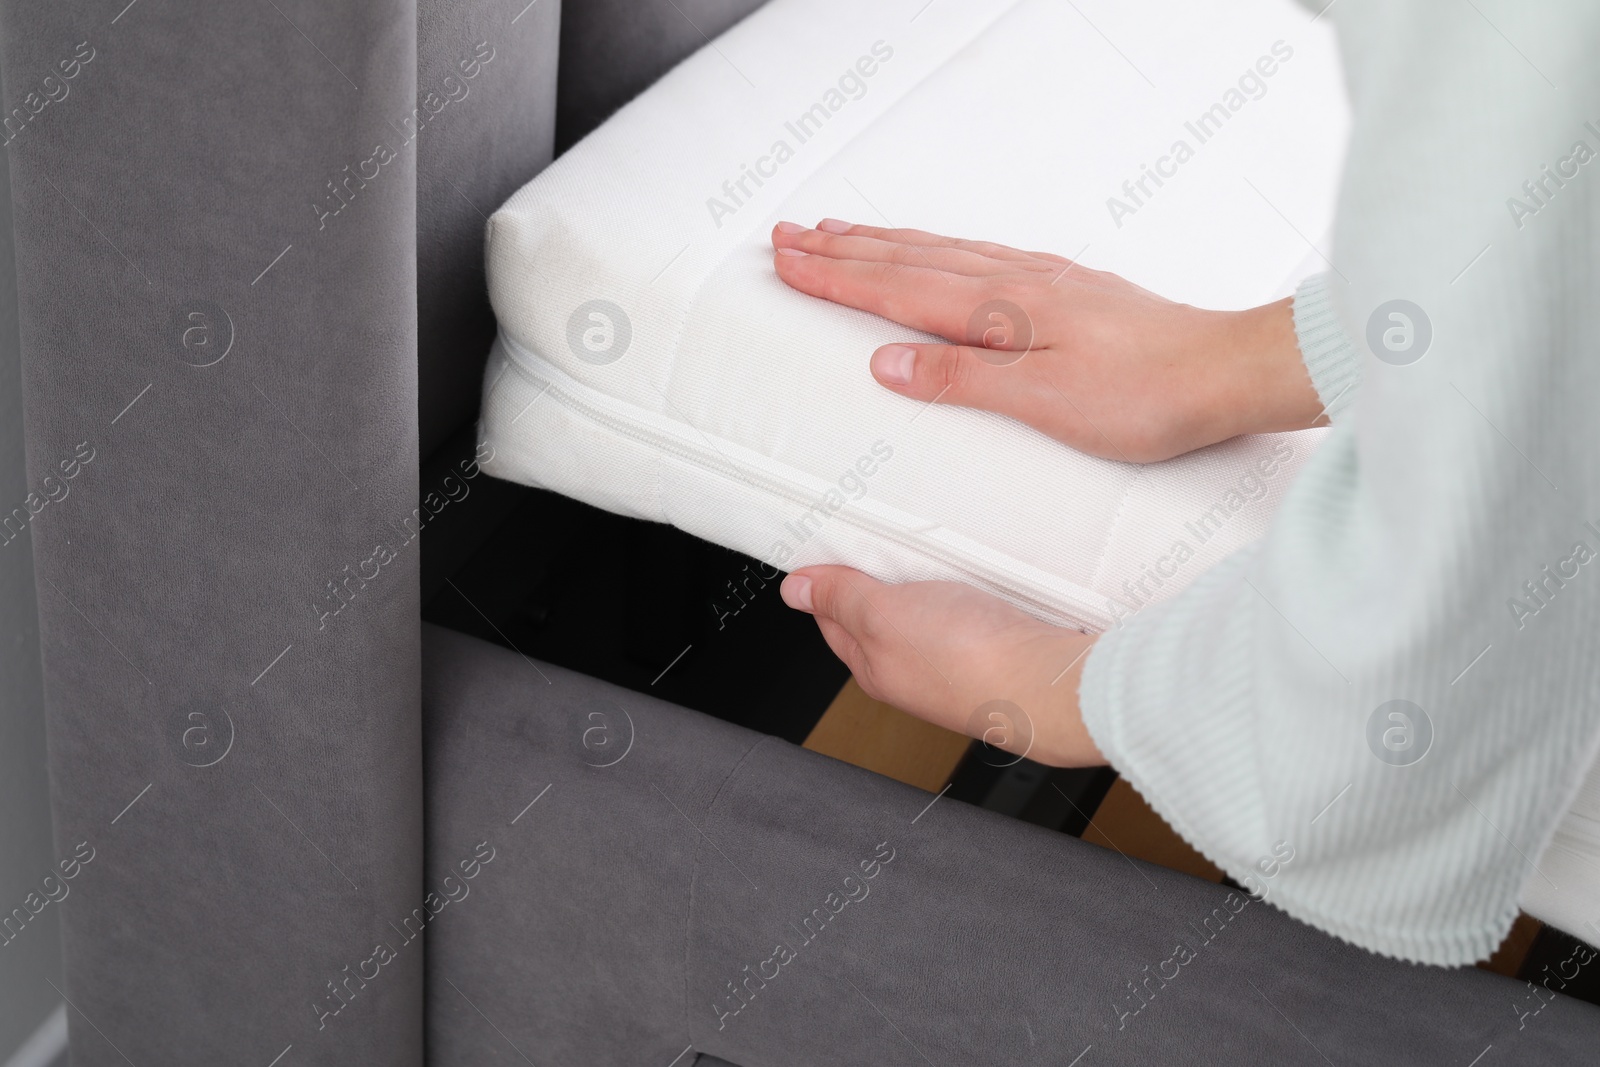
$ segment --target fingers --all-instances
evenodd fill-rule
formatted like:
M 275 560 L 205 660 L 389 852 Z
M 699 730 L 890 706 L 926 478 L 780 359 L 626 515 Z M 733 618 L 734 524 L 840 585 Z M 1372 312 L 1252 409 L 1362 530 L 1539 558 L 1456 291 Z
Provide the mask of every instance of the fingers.
M 1044 286 L 1043 276 L 1060 273 L 1060 256 L 1048 263 L 1006 246 L 941 237 L 921 231 L 888 230 L 824 220 L 816 231 L 781 222 L 772 231 L 775 270 L 787 284 L 805 293 L 862 310 L 965 344 L 899 344 L 878 349 L 871 361 L 872 374 L 883 385 L 910 398 L 1005 412 L 1026 421 L 1037 400 L 1032 375 L 1004 374 L 1003 369 L 1021 360 L 1030 349 L 1045 347 L 1025 313 L 1018 319 L 1014 302 Z M 896 237 L 914 237 L 918 243 L 908 245 Z
M 797 249 L 811 255 L 822 255 L 833 259 L 885 262 L 924 267 L 953 274 L 978 277 L 1028 270 L 1046 271 L 1052 269 L 1050 265 L 1033 261 L 1001 260 L 958 245 L 911 244 L 864 235 L 838 235 L 818 229 L 807 229 L 792 223 L 779 223 L 773 230 L 772 241 L 776 249 Z
M 916 229 L 888 228 L 849 223 L 834 219 L 822 219 L 816 228 L 827 233 L 875 238 L 900 244 L 940 247 L 959 248 L 991 258 L 1024 264 L 1041 259 L 1058 263 L 1069 262 L 1065 258 L 1047 253 L 1039 253 L 1013 248 L 996 242 L 976 241 L 946 236 Z
M 875 611 L 867 598 L 872 592 L 886 588 L 885 584 L 851 568 L 836 566 L 815 566 L 803 568 L 787 576 L 780 586 L 780 594 L 788 606 L 834 621 L 852 633 L 864 635 L 871 622 L 870 617 Z
M 825 641 L 863 685 L 870 685 L 892 665 L 883 661 L 883 639 L 898 633 L 879 607 L 888 607 L 890 586 L 854 569 L 840 566 L 817 566 L 803 568 L 787 576 L 780 586 L 780 594 L 787 606 L 813 614 Z
M 890 390 L 916 400 L 1020 414 L 1026 407 L 1025 401 L 1032 386 L 1031 377 L 1006 372 L 1008 366 L 1026 354 L 947 344 L 893 344 L 874 351 L 870 364 L 873 377 Z
M 780 279 L 803 293 L 869 312 L 924 332 L 955 338 L 965 337 L 969 315 L 982 303 L 992 283 L 983 278 L 976 278 L 904 263 L 839 259 L 801 253 L 798 249 L 780 248 L 773 261 Z

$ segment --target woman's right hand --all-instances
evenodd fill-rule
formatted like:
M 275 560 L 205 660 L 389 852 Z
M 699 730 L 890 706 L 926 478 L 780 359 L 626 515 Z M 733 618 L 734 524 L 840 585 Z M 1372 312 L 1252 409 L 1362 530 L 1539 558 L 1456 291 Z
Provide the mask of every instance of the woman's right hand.
M 913 399 L 974 407 L 1013 417 L 1082 452 L 1137 463 L 1158 461 L 1242 434 L 1295 430 L 1323 424 L 1322 408 L 1299 353 L 1289 299 L 1242 312 L 1209 311 L 1167 300 L 1112 274 L 1086 268 L 1063 257 L 911 230 L 885 229 L 824 219 L 814 230 L 786 222 L 774 227 L 775 267 L 783 281 L 802 292 L 880 315 L 953 342 L 889 344 L 872 353 L 871 372 L 883 386 Z

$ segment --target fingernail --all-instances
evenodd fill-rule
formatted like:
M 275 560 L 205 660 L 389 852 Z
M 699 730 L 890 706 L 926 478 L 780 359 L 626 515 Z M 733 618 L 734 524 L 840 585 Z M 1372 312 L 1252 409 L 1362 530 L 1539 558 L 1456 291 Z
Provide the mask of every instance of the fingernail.
M 807 254 L 802 250 L 790 247 L 781 247 L 776 250 L 778 255 L 795 256 L 803 256 Z
M 785 603 L 792 608 L 809 612 L 812 608 L 812 579 L 805 576 L 789 575 L 780 586 L 780 594 Z
M 872 357 L 871 366 L 874 374 L 880 381 L 897 385 L 908 385 L 912 382 L 916 352 L 914 348 L 904 345 L 890 345 L 878 350 Z
M 831 218 L 825 218 L 818 223 L 816 228 L 823 231 L 834 234 L 841 234 L 845 233 L 850 229 L 852 224 L 839 220 Z
M 788 221 L 780 221 L 777 226 L 778 231 L 785 234 L 793 235 L 805 232 L 806 227 L 796 223 Z

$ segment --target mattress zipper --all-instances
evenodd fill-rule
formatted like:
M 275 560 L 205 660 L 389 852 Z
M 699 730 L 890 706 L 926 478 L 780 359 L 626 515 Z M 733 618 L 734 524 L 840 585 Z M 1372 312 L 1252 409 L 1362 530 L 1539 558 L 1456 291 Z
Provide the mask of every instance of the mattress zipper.
M 739 470 L 714 447 L 692 440 L 686 432 L 665 429 L 608 409 L 605 404 L 618 402 L 575 380 L 551 362 L 525 348 L 502 332 L 495 341 L 519 375 L 544 388 L 542 395 L 616 433 L 699 466 L 713 470 L 803 507 L 814 506 L 820 494 L 779 476 L 751 469 Z M 848 506 L 832 514 L 832 518 L 933 559 L 958 572 L 970 583 L 1006 599 L 1019 600 L 1084 631 L 1101 632 L 1112 624 L 1110 617 L 1087 614 L 1083 605 L 1055 603 L 1022 591 L 1030 581 L 1018 572 L 997 564 L 976 564 L 935 542 L 919 539 L 887 521 Z

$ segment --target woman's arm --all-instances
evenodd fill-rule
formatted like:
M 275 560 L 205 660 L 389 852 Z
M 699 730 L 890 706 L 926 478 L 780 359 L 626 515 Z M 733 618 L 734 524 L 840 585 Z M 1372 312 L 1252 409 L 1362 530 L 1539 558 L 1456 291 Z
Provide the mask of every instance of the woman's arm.
M 1272 903 L 1363 948 L 1422 962 L 1455 966 L 1488 956 L 1512 924 L 1525 885 L 1551 876 L 1534 865 L 1600 747 L 1600 667 L 1592 653 L 1600 622 L 1600 492 L 1593 413 L 1600 405 L 1600 316 L 1595 315 L 1600 221 L 1600 71 L 1584 52 L 1600 35 L 1600 8 L 1554 1 L 1518 25 L 1519 50 L 1444 0 L 1395 5 L 1349 0 L 1335 8 L 1355 113 L 1334 256 L 1341 287 L 1335 314 L 1362 347 L 1360 398 L 1298 475 L 1265 537 L 1094 642 L 1076 698 L 1039 695 L 1031 718 L 1062 718 L 1055 736 L 1087 738 L 1189 842 L 1241 882 L 1286 842 L 1297 856 L 1272 882 Z M 960 610 L 934 612 L 935 596 L 908 585 L 851 618 L 881 620 L 860 647 L 886 699 L 961 722 L 963 672 L 1042 695 L 1035 658 L 1014 653 L 1002 627 L 968 627 Z M 1229 428 L 1196 432 L 1193 399 L 1237 394 L 1237 383 L 1209 394 L 1203 375 L 1166 349 L 1136 348 L 1119 365 L 1141 369 L 1126 388 L 1093 375 L 1062 391 L 1077 403 L 1094 396 L 1104 433 L 1064 426 L 1058 438 L 1148 447 L 1150 457 Z M 914 309 L 896 286 L 910 277 L 950 299 L 942 322 L 959 330 L 979 281 L 900 263 L 853 268 L 882 287 L 881 313 Z M 808 577 L 813 607 L 828 612 L 841 575 L 813 567 L 785 581 L 791 604 Z M 1168 406 L 1185 433 L 1164 442 L 1129 401 Z M 1146 324 L 1171 312 L 1111 290 L 1125 313 Z M 818 269 L 815 257 L 784 256 L 783 271 Z M 1075 371 L 1094 351 L 1073 347 L 1062 365 Z M 1163 400 L 1148 391 L 1159 383 L 1195 394 Z M 856 632 L 833 616 L 835 649 Z

